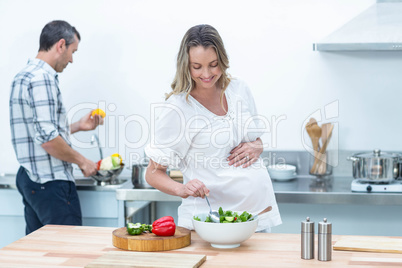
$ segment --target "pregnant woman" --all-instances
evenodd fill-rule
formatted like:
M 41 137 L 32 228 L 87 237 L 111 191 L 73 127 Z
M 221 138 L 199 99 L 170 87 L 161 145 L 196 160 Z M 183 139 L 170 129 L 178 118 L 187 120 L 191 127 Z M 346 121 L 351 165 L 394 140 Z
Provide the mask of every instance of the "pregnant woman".
M 222 39 L 216 29 L 209 25 L 198 25 L 189 29 L 183 38 L 177 58 L 177 68 L 171 91 L 163 104 L 158 105 L 158 115 L 155 119 L 154 130 L 151 134 L 151 143 L 146 146 L 145 151 L 150 160 L 146 175 L 147 182 L 164 193 L 182 197 L 182 203 L 178 210 L 178 225 L 189 229 L 193 229 L 191 220 L 194 214 L 209 211 L 204 196 L 209 196 L 212 207 L 235 211 L 246 211 L 255 214 L 272 205 L 272 211 L 261 216 L 257 231 L 269 232 L 271 227 L 281 224 L 281 220 L 273 189 L 271 180 L 260 156 L 263 150 L 263 145 L 260 137 L 264 132 L 250 89 L 243 81 L 230 77 L 227 72 L 229 63 Z M 168 166 L 179 168 L 183 174 L 183 184 L 174 181 L 165 173 Z

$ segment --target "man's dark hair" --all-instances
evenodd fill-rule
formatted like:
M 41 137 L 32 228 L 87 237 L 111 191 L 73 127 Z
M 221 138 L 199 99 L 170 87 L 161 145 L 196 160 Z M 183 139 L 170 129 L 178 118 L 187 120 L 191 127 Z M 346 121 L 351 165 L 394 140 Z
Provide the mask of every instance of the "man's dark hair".
M 46 24 L 41 33 L 40 38 L 40 44 L 39 51 L 49 51 L 53 45 L 61 39 L 65 39 L 67 47 L 75 41 L 75 34 L 80 42 L 81 38 L 75 27 L 71 26 L 68 22 L 59 20 L 55 20 L 50 22 Z

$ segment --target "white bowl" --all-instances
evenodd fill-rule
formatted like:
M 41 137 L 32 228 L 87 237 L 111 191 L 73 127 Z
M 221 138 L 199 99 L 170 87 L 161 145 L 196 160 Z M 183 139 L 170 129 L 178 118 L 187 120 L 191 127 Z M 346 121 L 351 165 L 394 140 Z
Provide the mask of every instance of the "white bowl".
M 296 166 L 284 164 L 278 164 L 276 165 L 271 165 L 267 167 L 271 179 L 278 180 L 289 180 L 295 178 L 297 174 L 296 173 Z
M 212 247 L 219 248 L 235 248 L 240 246 L 240 243 L 245 241 L 251 237 L 254 234 L 258 224 L 258 218 L 248 222 L 234 223 L 217 223 L 205 222 L 207 215 L 206 213 L 202 214 L 194 215 L 199 217 L 201 221 L 192 220 L 194 228 L 198 235 L 204 240 L 210 243 Z

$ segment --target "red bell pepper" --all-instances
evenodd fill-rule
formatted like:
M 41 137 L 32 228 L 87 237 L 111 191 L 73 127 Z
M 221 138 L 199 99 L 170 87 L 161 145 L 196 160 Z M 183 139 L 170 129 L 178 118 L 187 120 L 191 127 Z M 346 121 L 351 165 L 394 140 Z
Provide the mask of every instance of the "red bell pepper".
M 152 233 L 159 236 L 173 236 L 175 233 L 176 226 L 174 222 L 174 218 L 170 216 L 165 216 L 153 222 L 152 227 Z

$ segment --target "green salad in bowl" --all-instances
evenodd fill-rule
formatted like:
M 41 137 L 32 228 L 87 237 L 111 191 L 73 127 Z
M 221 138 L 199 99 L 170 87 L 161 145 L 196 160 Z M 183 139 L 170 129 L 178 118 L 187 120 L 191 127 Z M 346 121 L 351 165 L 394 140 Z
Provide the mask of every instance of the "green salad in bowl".
M 234 212 L 229 210 L 225 211 L 224 212 L 221 206 L 218 211 L 219 213 L 220 219 L 220 223 L 234 223 L 245 222 L 253 216 L 253 215 L 245 211 L 240 214 L 238 213 L 240 212 Z M 212 221 L 208 215 L 203 222 L 212 222 Z M 193 219 L 197 221 L 202 221 L 200 217 L 198 216 L 194 216 Z
M 241 212 L 233 211 L 225 211 L 221 208 L 219 209 L 220 219 L 220 223 L 211 222 L 207 213 L 202 213 L 193 215 L 192 223 L 197 234 L 204 240 L 210 243 L 212 247 L 221 248 L 233 248 L 238 247 L 255 233 L 258 223 L 258 217 L 248 221 L 246 221 L 252 217 L 251 213 L 245 211 Z

